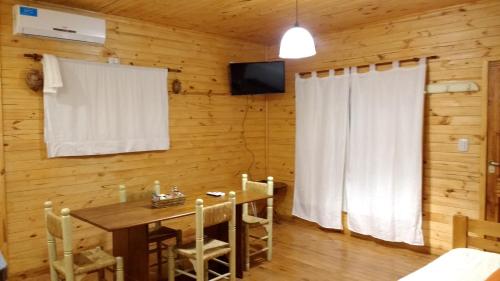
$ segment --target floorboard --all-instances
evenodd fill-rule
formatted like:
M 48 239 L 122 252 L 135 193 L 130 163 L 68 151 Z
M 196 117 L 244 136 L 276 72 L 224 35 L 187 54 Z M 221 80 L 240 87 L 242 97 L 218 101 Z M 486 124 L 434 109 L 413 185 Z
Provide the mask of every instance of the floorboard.
M 252 261 L 252 268 L 245 273 L 244 281 L 328 281 L 375 280 L 379 281 L 396 280 L 432 261 L 437 256 L 416 252 L 411 250 L 383 245 L 374 241 L 355 237 L 336 232 L 321 229 L 309 223 L 297 219 L 290 221 L 284 221 L 280 224 L 274 224 L 274 256 L 271 262 L 264 261 L 262 257 L 257 256 Z M 48 274 L 43 273 L 25 274 L 12 278 L 13 281 L 20 280 L 38 281 L 49 280 Z M 95 281 L 95 276 L 90 276 L 84 281 Z M 155 269 L 151 267 L 151 272 L 153 281 Z M 107 280 L 112 280 L 110 275 Z
M 436 256 L 417 252 L 411 250 L 387 246 L 376 242 L 346 235 L 336 232 L 323 230 L 310 224 L 296 220 L 291 222 L 286 222 L 275 226 L 274 245 L 274 254 L 272 262 L 254 262 L 250 271 L 246 272 L 244 280 L 253 281 L 290 281 L 375 280 L 395 280 L 421 267 L 436 258 Z

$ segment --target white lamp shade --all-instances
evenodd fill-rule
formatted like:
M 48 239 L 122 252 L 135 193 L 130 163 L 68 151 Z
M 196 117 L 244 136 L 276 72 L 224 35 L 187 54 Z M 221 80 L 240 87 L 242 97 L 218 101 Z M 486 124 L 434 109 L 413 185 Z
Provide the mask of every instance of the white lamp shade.
M 298 26 L 296 26 L 286 31 L 281 40 L 279 55 L 280 58 L 289 58 L 293 59 L 309 57 L 315 55 L 316 51 L 313 37 L 306 29 Z

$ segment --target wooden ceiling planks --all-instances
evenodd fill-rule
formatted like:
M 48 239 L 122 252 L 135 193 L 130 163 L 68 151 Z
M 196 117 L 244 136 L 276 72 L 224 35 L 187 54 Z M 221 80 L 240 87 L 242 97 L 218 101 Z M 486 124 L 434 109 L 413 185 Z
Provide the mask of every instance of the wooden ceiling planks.
M 284 31 L 293 25 L 295 20 L 295 1 L 291 0 L 248 0 L 244 1 L 224 0 L 198 0 L 194 1 L 176 0 L 162 1 L 140 0 L 43 0 L 46 2 L 65 6 L 152 22 L 163 25 L 178 27 L 243 39 L 259 43 L 270 44 L 278 43 Z M 328 33 L 378 21 L 426 11 L 443 7 L 473 1 L 471 0 L 421 0 L 417 1 L 397 0 L 353 0 L 349 1 L 339 0 L 301 0 L 299 4 L 299 22 L 305 27 L 309 28 L 312 33 L 316 35 Z

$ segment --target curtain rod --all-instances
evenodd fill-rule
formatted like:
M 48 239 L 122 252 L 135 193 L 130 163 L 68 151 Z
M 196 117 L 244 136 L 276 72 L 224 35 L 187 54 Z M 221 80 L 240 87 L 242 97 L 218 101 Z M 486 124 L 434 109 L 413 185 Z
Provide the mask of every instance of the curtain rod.
M 44 57 L 42 55 L 35 53 L 31 53 L 33 54 L 24 54 L 24 57 L 33 59 L 35 61 L 42 61 L 40 60 Z M 170 68 L 167 68 L 169 72 L 175 72 L 179 73 L 183 71 L 179 69 Z
M 438 56 L 432 55 L 434 56 L 419 57 L 409 58 L 410 59 L 393 60 L 396 61 L 403 62 L 418 61 L 422 58 L 426 58 L 428 60 L 433 59 L 437 59 L 440 57 Z M 373 63 L 376 65 L 381 65 L 392 64 L 393 61 L 384 61 L 386 62 Z M 299 72 L 299 75 L 311 74 L 311 73 L 315 71 L 307 71 L 308 72 Z M 372 64 L 366 64 L 357 66 L 355 66 L 359 68 L 362 67 L 368 67 Z M 314 72 L 318 73 L 327 72 L 328 72 L 331 70 L 321 70 L 317 71 Z M 336 68 L 333 70 L 342 70 L 345 68 Z

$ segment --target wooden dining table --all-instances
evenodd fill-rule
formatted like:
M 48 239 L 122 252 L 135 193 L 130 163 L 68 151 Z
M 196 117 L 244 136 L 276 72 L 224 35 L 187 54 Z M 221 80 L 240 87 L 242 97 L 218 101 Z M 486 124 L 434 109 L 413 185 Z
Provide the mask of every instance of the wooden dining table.
M 133 281 L 149 281 L 149 248 L 148 237 L 149 225 L 156 222 L 162 222 L 167 227 L 169 221 L 188 216 L 195 216 L 195 199 L 200 198 L 204 200 L 204 205 L 208 206 L 227 201 L 228 197 L 226 191 L 226 196 L 220 197 L 215 197 L 204 194 L 186 194 L 186 200 L 185 204 L 160 208 L 153 208 L 150 200 L 144 200 L 132 201 L 76 210 L 72 211 L 71 215 L 76 218 L 112 233 L 113 247 L 113 255 L 124 257 L 125 279 Z M 242 225 L 242 204 L 265 199 L 272 197 L 263 192 L 247 191 L 238 190 L 236 196 L 236 276 L 241 279 L 245 268 L 244 237 Z

